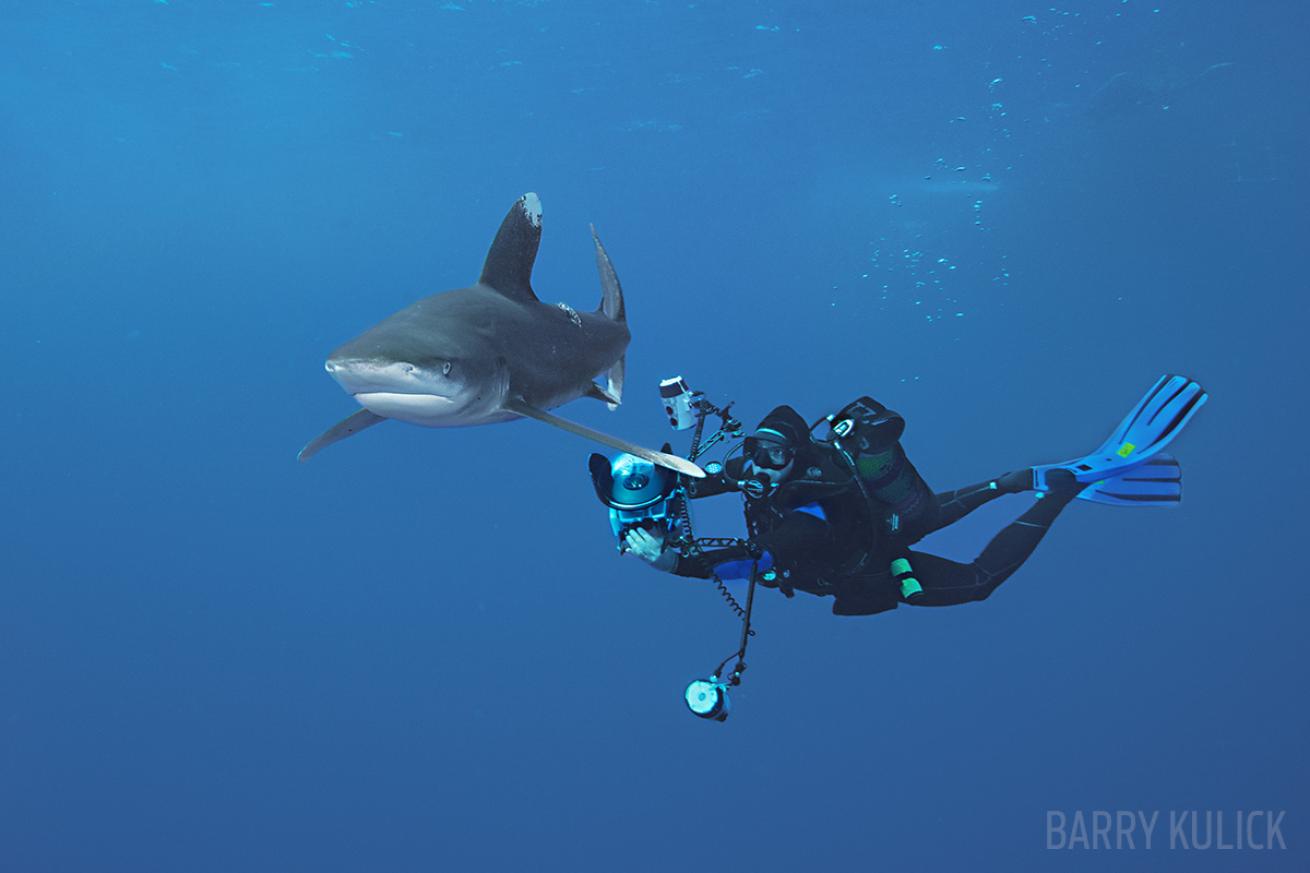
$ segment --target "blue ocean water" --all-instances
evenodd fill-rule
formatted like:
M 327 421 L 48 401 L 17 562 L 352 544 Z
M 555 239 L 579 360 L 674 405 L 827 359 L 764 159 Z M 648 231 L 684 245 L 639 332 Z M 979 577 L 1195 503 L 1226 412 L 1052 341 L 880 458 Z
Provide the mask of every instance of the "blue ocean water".
M 1074 3 L 410 2 L 57 1 L 4 5 L 0 35 L 0 369 L 5 374 L 0 585 L 0 871 L 853 870 L 1295 870 L 1310 858 L 1304 493 L 1306 282 L 1307 17 L 1304 4 L 1097 0 Z M 501 216 L 523 191 L 541 193 L 546 229 L 533 281 L 541 297 L 591 309 L 599 295 L 586 226 L 594 221 L 623 279 L 633 336 L 623 408 L 578 400 L 560 414 L 653 446 L 670 438 L 654 388 L 678 373 L 752 422 L 783 401 L 812 419 L 866 392 L 907 416 L 906 450 L 937 490 L 1090 450 L 1162 371 L 1197 377 L 1213 398 L 1175 446 L 1187 476 L 1187 500 L 1174 512 L 1072 505 L 1028 565 L 985 604 L 836 619 L 825 600 L 760 593 L 748 673 L 722 726 L 690 717 L 680 695 L 736 644 L 736 620 L 709 586 L 619 559 L 584 468 L 591 445 L 531 421 L 441 432 L 388 422 L 298 466 L 295 451 L 355 406 L 321 370 L 330 349 L 422 295 L 472 282 Z M 1284 851 L 1170 849 L 1163 823 L 1152 849 L 1047 849 L 1049 811 L 1283 810 Z M 926 545 L 966 561 L 1026 503 L 1002 499 Z M 724 497 L 698 514 L 704 533 L 740 534 L 737 502 Z

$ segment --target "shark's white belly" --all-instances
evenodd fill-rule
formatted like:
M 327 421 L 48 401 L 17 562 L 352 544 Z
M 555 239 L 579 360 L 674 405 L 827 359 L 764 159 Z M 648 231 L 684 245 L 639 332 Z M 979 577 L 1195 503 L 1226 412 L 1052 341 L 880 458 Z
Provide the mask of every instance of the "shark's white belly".
M 428 427 L 458 427 L 484 424 L 507 420 L 518 417 L 500 408 L 498 404 L 491 408 L 476 409 L 455 399 L 436 395 L 381 392 L 368 392 L 354 395 L 357 402 L 376 415 Z
M 355 394 L 355 399 L 368 410 L 380 416 L 430 426 L 439 426 L 443 420 L 448 423 L 458 415 L 458 407 L 451 398 L 433 395 L 381 392 Z

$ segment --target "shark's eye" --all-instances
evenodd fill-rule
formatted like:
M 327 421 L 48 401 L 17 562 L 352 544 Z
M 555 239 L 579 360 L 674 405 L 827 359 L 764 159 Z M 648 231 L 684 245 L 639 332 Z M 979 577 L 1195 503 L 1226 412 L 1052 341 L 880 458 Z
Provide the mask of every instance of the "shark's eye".
M 453 366 L 450 361 L 445 361 L 442 366 L 442 371 L 443 375 L 449 375 L 451 371 Z

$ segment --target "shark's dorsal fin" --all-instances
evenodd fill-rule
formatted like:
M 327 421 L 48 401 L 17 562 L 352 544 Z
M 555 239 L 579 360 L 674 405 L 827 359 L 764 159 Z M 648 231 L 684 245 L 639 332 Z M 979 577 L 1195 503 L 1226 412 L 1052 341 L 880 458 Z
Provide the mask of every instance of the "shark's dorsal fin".
M 542 210 L 540 201 L 535 193 L 526 193 L 514 203 L 502 223 L 488 252 L 479 282 L 518 302 L 534 302 L 538 300 L 530 285 L 531 274 L 541 237 Z
M 703 478 L 707 475 L 699 466 L 688 460 L 668 453 L 655 451 L 553 415 L 537 408 L 517 398 L 507 400 L 504 406 L 506 410 L 525 417 L 531 418 L 644 459 L 678 473 L 694 478 Z

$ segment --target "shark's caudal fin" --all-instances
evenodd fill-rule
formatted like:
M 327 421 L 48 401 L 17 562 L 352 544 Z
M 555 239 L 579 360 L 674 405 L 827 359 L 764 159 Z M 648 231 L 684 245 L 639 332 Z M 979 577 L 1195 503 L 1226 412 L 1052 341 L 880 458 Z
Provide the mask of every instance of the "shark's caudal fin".
M 479 282 L 494 289 L 510 299 L 526 303 L 538 300 L 530 285 L 531 274 L 540 242 L 542 230 L 542 206 L 536 193 L 526 193 L 515 202 L 504 219 L 488 252 Z
M 299 453 L 297 457 L 299 461 L 304 462 L 308 460 L 322 449 L 329 445 L 344 439 L 385 419 L 366 409 L 362 409 L 335 425 L 305 446 Z
M 597 267 L 602 289 L 602 298 L 598 311 L 606 317 L 617 322 L 626 323 L 626 314 L 622 291 L 615 269 L 597 234 L 593 224 L 591 230 L 596 250 Z M 615 410 L 621 401 L 626 367 L 625 356 L 621 356 L 609 369 L 607 375 L 607 392 L 614 400 L 608 404 L 611 411 Z
M 558 417 L 530 405 L 516 398 L 505 403 L 505 409 L 525 417 L 532 418 L 602 444 L 639 457 L 683 475 L 695 478 L 702 478 L 707 475 L 699 466 L 690 461 L 665 452 L 657 452 L 590 428 Z

